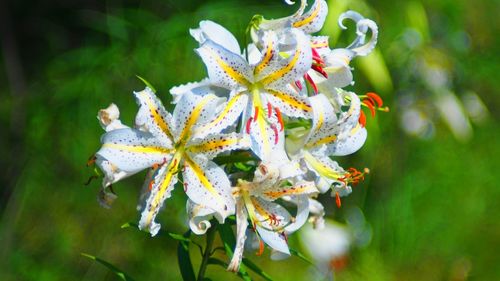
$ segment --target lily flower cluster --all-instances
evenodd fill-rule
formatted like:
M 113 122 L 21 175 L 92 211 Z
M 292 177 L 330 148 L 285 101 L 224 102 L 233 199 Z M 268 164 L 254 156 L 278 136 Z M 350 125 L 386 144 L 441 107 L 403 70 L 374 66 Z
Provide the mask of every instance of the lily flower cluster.
M 211 21 L 201 21 L 198 28 L 189 31 L 200 46 L 195 50 L 206 66 L 208 77 L 204 80 L 172 88 L 174 108 L 172 113 L 168 112 L 150 86 L 134 95 L 139 108 L 133 128 L 120 123 L 118 108 L 114 105 L 100 111 L 98 117 L 106 133 L 101 137 L 102 146 L 95 155 L 94 161 L 104 174 L 103 189 L 100 196 L 104 205 L 109 205 L 115 197 L 110 185 L 145 169 L 149 170 L 145 184 L 139 227 L 155 236 L 161 227 L 155 218 L 176 186 L 183 188 L 188 198 L 186 205 L 191 230 L 197 234 L 203 234 L 211 227 L 210 220 L 215 218 L 222 224 L 228 216 L 236 215 L 236 248 L 228 269 L 236 272 L 241 262 L 247 233 L 254 233 L 259 239 L 262 251 L 265 243 L 276 252 L 288 255 L 287 235 L 297 230 L 309 220 L 317 227 L 322 226 L 323 206 L 313 198 L 321 193 L 331 192 L 340 208 L 340 197 L 348 195 L 355 184 L 364 179 L 367 170 L 361 172 L 353 168 L 345 169 L 330 157 L 349 155 L 361 148 L 367 138 L 366 119 L 361 107 L 366 107 L 374 114 L 377 109 L 384 110 L 381 98 L 373 93 L 358 95 L 342 88 L 354 83 L 349 63 L 354 57 L 367 55 L 376 45 L 378 31 L 376 23 L 350 10 L 339 17 L 339 25 L 345 29 L 344 21 L 351 20 L 356 26 L 356 38 L 348 47 L 330 49 L 327 36 L 314 36 L 323 26 L 328 10 L 326 0 L 315 0 L 306 13 L 307 0 L 302 0 L 298 12 L 288 17 L 270 20 L 256 15 L 247 30 L 252 43 L 242 49 L 233 35 L 221 25 Z M 223 159 L 238 159 L 231 162 Z

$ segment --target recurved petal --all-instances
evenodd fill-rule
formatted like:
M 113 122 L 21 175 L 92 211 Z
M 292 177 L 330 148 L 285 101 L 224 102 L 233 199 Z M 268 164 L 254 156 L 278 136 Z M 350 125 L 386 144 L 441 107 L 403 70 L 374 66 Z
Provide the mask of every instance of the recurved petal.
M 362 147 L 365 142 L 367 138 L 367 129 L 358 124 L 353 129 L 349 131 L 348 135 L 342 138 L 340 138 L 336 141 L 328 144 L 326 151 L 327 155 L 338 156 L 343 156 L 351 154 L 357 151 Z
M 238 272 L 241 262 L 243 254 L 246 237 L 246 231 L 248 226 L 247 213 L 245 209 L 242 201 L 241 200 L 237 202 L 236 209 L 236 218 L 237 222 L 236 231 L 236 243 L 235 247 L 234 252 L 227 270 L 234 272 Z
M 167 165 L 164 165 L 159 169 L 157 174 L 154 179 L 149 195 L 144 208 L 141 214 L 141 218 L 139 224 L 139 228 L 142 230 L 146 230 L 150 232 L 153 237 L 159 232 L 161 225 L 155 222 L 155 219 L 165 200 L 170 197 L 173 189 L 178 180 L 177 176 L 179 161 L 176 157 Z
M 102 182 L 103 187 L 107 187 L 112 184 L 116 182 L 133 174 L 134 173 L 128 173 L 119 169 L 118 167 L 99 155 L 96 155 L 96 160 L 95 162 L 96 164 L 104 174 L 103 183 Z
M 296 203 L 297 209 L 297 213 L 295 217 L 295 220 L 286 227 L 285 230 L 288 233 L 292 233 L 298 230 L 299 229 L 306 223 L 309 216 L 309 195 L 305 194 L 301 195 L 292 197 L 292 202 Z M 315 192 L 317 192 L 317 190 L 315 187 Z
M 120 114 L 118 107 L 113 103 L 111 104 L 107 108 L 99 110 L 97 118 L 102 128 L 107 132 L 117 129 L 125 128 L 129 128 L 128 127 L 122 124 L 119 118 Z
M 309 39 L 302 31 L 295 29 L 290 29 L 285 33 L 284 37 L 287 37 L 283 40 L 291 40 L 290 45 L 294 48 L 289 52 L 289 56 L 286 59 L 278 55 L 273 56 L 265 68 L 260 71 L 256 78 L 265 88 L 280 91 L 289 84 L 294 82 L 299 79 L 311 68 L 312 62 L 312 52 Z
M 201 96 L 188 92 L 183 95 L 174 109 L 173 117 L 176 129 L 174 137 L 176 142 L 182 139 L 193 137 L 193 131 L 195 131 L 198 126 L 202 126 L 210 120 L 213 119 L 215 114 L 223 103 L 224 99 L 211 94 Z
M 205 41 L 210 40 L 232 52 L 232 53 L 239 54 L 241 53 L 241 51 L 237 40 L 232 33 L 222 26 L 212 21 L 205 20 L 200 22 L 199 28 L 195 29 L 190 29 L 190 34 L 197 42 L 201 44 L 205 43 Z
M 199 155 L 192 157 L 185 158 L 183 175 L 185 192 L 191 200 L 197 204 L 203 205 L 217 212 L 221 219 L 223 220 L 229 215 L 234 213 L 235 203 L 231 193 L 231 185 L 223 169 L 213 162 L 206 159 L 205 156 Z
M 298 28 L 307 33 L 313 33 L 318 31 L 322 28 L 328 13 L 328 6 L 325 0 L 316 0 L 313 5 L 311 9 L 306 13 L 296 19 L 292 24 L 293 28 Z
M 312 36 L 310 40 L 311 40 L 311 47 L 315 49 L 318 54 L 322 57 L 326 55 L 330 52 L 329 43 L 329 37 L 327 36 Z
M 232 125 L 236 122 L 247 105 L 248 103 L 248 95 L 243 93 L 235 95 L 229 99 L 229 101 L 225 102 L 223 106 L 221 106 L 222 110 L 215 114 L 212 119 L 208 122 L 202 125 L 198 126 L 193 134 L 193 137 L 198 138 L 203 138 L 209 135 L 218 133 Z
M 250 146 L 250 141 L 247 135 L 245 135 L 234 133 L 228 134 L 210 135 L 202 139 L 198 139 L 190 141 L 187 146 L 188 146 L 187 151 L 193 154 L 201 154 L 205 155 L 208 159 L 212 159 L 218 154 L 223 152 L 228 151 L 239 149 L 248 149 Z
M 134 92 L 139 109 L 135 119 L 136 127 L 151 133 L 153 135 L 161 142 L 164 147 L 171 147 L 172 143 L 173 130 L 172 117 L 165 109 L 163 105 L 150 88 L 146 88 L 142 91 L 138 92 Z
M 346 48 L 352 50 L 356 56 L 366 56 L 373 50 L 377 43 L 378 33 L 378 28 L 375 22 L 371 21 L 373 20 L 366 19 L 360 14 L 356 12 L 352 11 L 348 11 L 340 15 L 338 22 L 339 22 L 339 26 L 343 29 L 347 29 L 343 24 L 344 19 L 349 19 L 355 22 L 357 28 L 356 32 L 357 36 L 355 40 Z M 366 33 L 371 30 L 372 35 L 369 41 L 365 45 Z
M 309 101 L 312 107 L 313 111 L 313 123 L 308 136 L 306 140 L 306 146 L 311 147 L 319 146 L 333 142 L 337 139 L 336 132 L 331 128 L 336 125 L 338 120 L 333 107 L 326 96 L 322 94 L 317 95 L 309 98 Z
M 206 66 L 209 78 L 212 84 L 232 90 L 243 86 L 244 87 L 248 88 L 253 79 L 253 71 L 246 61 L 240 55 L 230 51 L 210 40 L 206 40 L 201 46 L 201 47 L 195 50 L 202 59 Z
M 186 205 L 186 207 L 189 219 L 189 225 L 194 234 L 201 235 L 205 234 L 207 230 L 211 227 L 210 219 L 216 215 L 215 211 L 202 205 L 196 204 L 192 200 L 188 199 Z
M 163 143 L 149 133 L 140 131 L 135 129 L 126 128 L 111 131 L 102 136 L 101 141 L 103 144 L 101 148 L 96 154 L 97 157 L 101 157 L 106 160 L 119 170 L 129 174 L 136 173 L 153 165 L 167 161 L 171 157 L 172 149 L 165 148 Z

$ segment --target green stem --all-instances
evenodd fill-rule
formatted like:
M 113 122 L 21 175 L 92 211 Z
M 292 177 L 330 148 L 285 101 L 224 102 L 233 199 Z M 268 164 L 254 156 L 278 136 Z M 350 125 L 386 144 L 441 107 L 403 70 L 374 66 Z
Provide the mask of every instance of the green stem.
M 208 230 L 206 236 L 206 245 L 205 249 L 203 253 L 202 262 L 199 270 L 197 279 L 198 281 L 202 281 L 204 278 L 209 259 L 212 253 L 212 250 L 215 238 L 217 223 L 213 222 L 211 227 Z

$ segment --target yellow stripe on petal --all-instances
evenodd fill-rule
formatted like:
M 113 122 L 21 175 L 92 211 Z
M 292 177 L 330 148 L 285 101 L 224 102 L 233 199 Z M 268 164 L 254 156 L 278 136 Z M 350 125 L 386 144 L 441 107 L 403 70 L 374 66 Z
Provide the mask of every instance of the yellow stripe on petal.
M 196 106 L 193 110 L 180 135 L 180 140 L 185 140 L 187 137 L 191 128 L 195 124 L 199 117 L 203 109 L 208 102 L 216 98 L 215 96 L 211 95 L 206 95 L 203 99 L 198 102 Z
M 193 171 L 198 179 L 209 193 L 214 196 L 217 201 L 222 205 L 226 205 L 222 197 L 221 196 L 210 182 L 201 168 L 193 161 L 188 157 L 186 157 L 185 161 Z
M 239 83 L 240 84 L 248 87 L 251 83 L 246 79 L 244 75 L 243 75 L 234 68 L 229 65 L 220 57 L 218 53 L 210 49 L 206 49 L 215 60 L 217 63 L 228 76 Z
M 301 50 L 298 45 L 297 48 L 292 59 L 282 68 L 275 72 L 267 76 L 261 80 L 260 81 L 263 85 L 267 85 L 283 77 L 287 74 L 293 69 L 300 57 L 301 51 Z
M 206 142 L 196 146 L 189 147 L 189 151 L 196 153 L 211 152 L 209 151 L 222 150 L 228 146 L 232 146 L 239 143 L 239 138 L 235 137 L 236 138 L 228 138 Z
M 311 14 L 307 17 L 299 21 L 293 23 L 292 26 L 296 28 L 298 28 L 308 24 L 312 22 L 318 15 L 321 9 L 321 1 L 316 1 L 316 5 L 314 8 L 314 9 Z
M 203 126 L 199 127 L 200 128 L 196 131 L 202 132 L 211 129 L 218 124 L 230 113 L 233 108 L 233 107 L 243 96 L 242 94 L 238 94 L 229 100 L 227 104 L 223 110 L 218 116 L 216 119 L 209 123 Z
M 296 99 L 296 98 L 285 93 L 269 89 L 266 89 L 267 92 L 293 108 L 297 109 L 301 111 L 309 112 L 313 111 L 310 105 L 300 100 Z
M 151 99 L 147 94 L 143 93 L 141 93 L 148 106 L 151 115 L 152 115 L 153 119 L 155 122 L 168 137 L 172 138 L 171 130 L 170 129 L 168 125 L 162 116 L 160 115 L 159 111 L 156 107 Z
M 121 150 L 129 152 L 143 153 L 158 154 L 167 154 L 172 153 L 173 150 L 164 148 L 162 147 L 146 146 L 134 145 L 127 145 L 111 143 L 106 143 L 102 145 L 103 148 L 107 148 L 112 149 Z
M 325 137 L 318 140 L 313 143 L 308 143 L 307 146 L 310 147 L 318 146 L 323 144 L 327 144 L 332 142 L 336 140 L 337 138 L 337 136 L 335 135 L 331 135 L 326 137 Z
M 261 61 L 255 68 L 254 73 L 256 75 L 261 72 L 264 68 L 268 66 L 270 62 L 274 55 L 274 49 L 273 51 L 274 45 L 273 47 L 273 43 L 270 39 L 269 43 L 266 48 L 266 54 L 264 58 Z
M 336 180 L 342 177 L 344 175 L 342 175 L 328 166 L 317 159 L 312 155 L 311 154 L 306 152 L 304 156 L 305 161 L 318 173 L 322 176 L 332 179 Z
M 257 117 L 257 121 L 258 127 L 260 133 L 260 137 L 262 141 L 263 147 L 262 155 L 269 155 L 271 151 L 270 143 L 269 142 L 269 138 L 267 134 L 266 124 L 265 119 L 261 116 L 263 111 L 262 103 L 260 95 L 260 93 L 258 90 L 254 90 L 253 93 L 253 100 L 254 106 L 258 109 L 260 113 Z
M 178 167 L 182 158 L 182 153 L 176 153 L 169 163 L 168 165 L 166 174 L 161 183 L 159 187 L 159 191 L 156 194 L 148 210 L 148 213 L 145 225 L 150 226 L 155 214 L 161 203 L 164 194 L 167 190 L 170 185 L 173 178 L 178 172 Z

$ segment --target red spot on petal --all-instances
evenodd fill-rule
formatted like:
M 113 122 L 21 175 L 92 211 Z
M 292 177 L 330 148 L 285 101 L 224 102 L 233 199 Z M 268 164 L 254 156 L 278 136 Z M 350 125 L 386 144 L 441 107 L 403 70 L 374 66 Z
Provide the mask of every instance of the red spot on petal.
M 259 115 L 259 107 L 255 107 L 254 114 L 254 118 L 253 116 L 254 121 L 257 121 L 257 119 Z
M 303 89 L 301 82 L 298 80 L 294 82 L 296 83 L 295 84 L 300 91 Z
M 326 78 L 328 78 L 328 75 L 321 66 L 317 65 L 312 65 L 311 68 L 317 72 L 319 73 Z
M 274 144 L 277 144 L 279 139 L 279 133 L 277 127 L 273 124 L 271 124 L 271 128 L 273 129 L 275 135 Z
M 268 118 L 270 118 L 272 113 L 272 106 L 268 101 L 267 106 Z
M 318 94 L 318 90 L 316 85 L 310 76 L 306 73 L 304 76 L 305 79 L 309 82 L 313 89 L 315 94 Z

